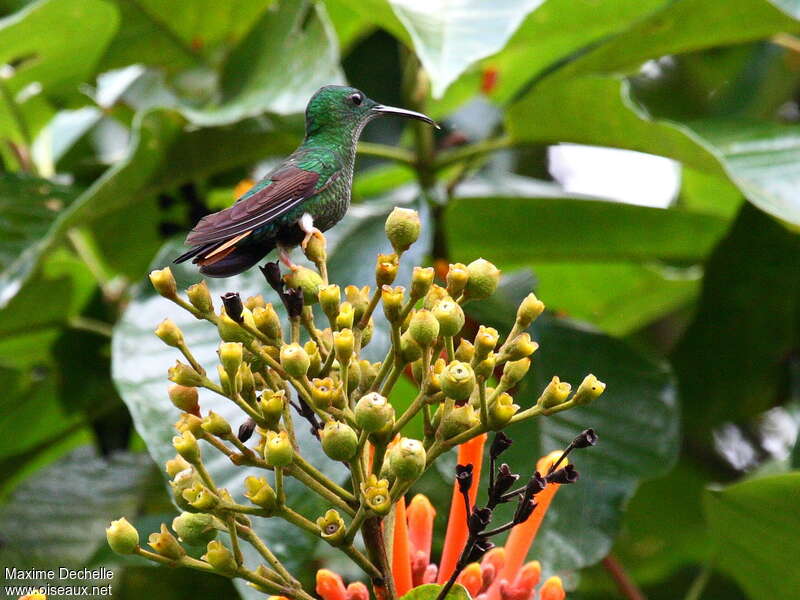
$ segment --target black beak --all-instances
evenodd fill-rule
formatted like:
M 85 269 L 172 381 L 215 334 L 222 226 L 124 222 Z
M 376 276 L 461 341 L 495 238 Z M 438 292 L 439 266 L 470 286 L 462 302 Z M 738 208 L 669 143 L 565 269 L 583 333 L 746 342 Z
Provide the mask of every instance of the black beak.
M 438 129 L 441 127 L 431 118 L 421 113 L 405 109 L 390 106 L 380 105 L 375 105 L 372 110 L 382 114 L 392 114 L 423 121 L 433 126 Z

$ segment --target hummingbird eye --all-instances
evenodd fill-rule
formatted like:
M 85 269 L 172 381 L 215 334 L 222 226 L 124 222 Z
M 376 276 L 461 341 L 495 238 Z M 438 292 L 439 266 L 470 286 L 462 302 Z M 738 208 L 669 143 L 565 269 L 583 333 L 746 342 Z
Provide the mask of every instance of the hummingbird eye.
M 363 95 L 359 93 L 355 93 L 349 96 L 349 100 L 356 106 L 358 106 L 362 103 L 363 99 Z

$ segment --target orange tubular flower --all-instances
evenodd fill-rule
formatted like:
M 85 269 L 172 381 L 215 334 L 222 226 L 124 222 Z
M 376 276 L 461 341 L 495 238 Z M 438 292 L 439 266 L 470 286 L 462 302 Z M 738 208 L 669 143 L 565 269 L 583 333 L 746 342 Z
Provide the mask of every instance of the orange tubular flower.
M 411 559 L 411 555 L 409 549 L 409 536 L 406 512 L 405 499 L 401 498 L 395 504 L 395 517 L 392 562 L 392 573 L 394 580 L 396 591 L 399 596 L 405 595 L 413 586 L 412 580 Z
M 467 519 L 463 499 L 458 490 L 458 483 L 455 483 L 451 504 L 445 541 L 438 576 L 438 583 L 443 584 L 449 579 L 454 570 L 460 554 L 468 538 L 469 534 L 466 523 Z M 480 482 L 480 474 L 483 457 L 483 451 L 487 435 L 483 434 L 459 446 L 458 451 L 458 464 L 464 465 L 473 464 L 473 480 L 469 492 L 470 505 L 474 504 Z
M 540 592 L 540 600 L 563 600 L 566 598 L 566 594 L 563 588 L 562 582 L 560 578 L 556 576 L 553 576 L 546 580 L 542 586 Z
M 353 582 L 348 585 L 346 589 L 346 600 L 369 600 L 370 598 L 369 591 L 365 584 L 361 582 Z
M 317 572 L 316 579 L 316 593 L 324 600 L 347 600 L 347 590 L 340 575 L 326 569 L 321 569 Z
M 408 526 L 408 535 L 410 550 L 412 581 L 415 587 L 426 583 L 426 574 L 429 570 L 434 520 L 436 511 L 426 496 L 418 493 L 410 503 L 406 511 Z

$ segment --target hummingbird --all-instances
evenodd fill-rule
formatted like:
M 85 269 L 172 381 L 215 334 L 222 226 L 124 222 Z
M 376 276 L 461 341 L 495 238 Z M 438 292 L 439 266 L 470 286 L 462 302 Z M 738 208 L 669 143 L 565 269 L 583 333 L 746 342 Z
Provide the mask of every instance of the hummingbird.
M 239 198 L 233 206 L 202 218 L 187 236 L 186 243 L 191 249 L 174 260 L 177 264 L 192 258 L 203 274 L 210 277 L 227 277 L 245 272 L 277 247 L 281 261 L 292 267 L 288 251 L 299 244 L 304 249 L 313 236 L 320 236 L 343 218 L 349 208 L 357 141 L 365 125 L 379 116 L 394 115 L 420 120 L 439 128 L 431 118 L 419 112 L 379 104 L 357 89 L 345 86 L 330 85 L 320 88 L 310 99 L 305 112 L 305 138 L 296 150 Z

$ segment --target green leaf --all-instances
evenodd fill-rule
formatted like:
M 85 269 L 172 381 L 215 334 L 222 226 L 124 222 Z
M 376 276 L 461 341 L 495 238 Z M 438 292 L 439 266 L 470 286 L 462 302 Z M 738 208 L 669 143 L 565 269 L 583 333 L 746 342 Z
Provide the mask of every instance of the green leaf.
M 401 600 L 436 600 L 443 586 L 436 584 L 424 584 L 416 587 L 401 597 Z M 470 600 L 470 596 L 466 589 L 461 584 L 455 584 L 448 593 L 445 600 Z
M 800 533 L 800 513 L 796 510 L 800 496 L 800 472 L 747 480 L 720 490 L 709 490 L 705 497 L 705 510 L 711 533 L 717 548 L 716 564 L 742 586 L 752 600 L 769 600 L 792 597 L 800 587 L 800 570 L 787 567 L 787 560 L 796 554 L 796 542 Z
M 510 268 L 527 265 L 534 261 L 572 260 L 599 261 L 615 260 L 620 261 L 664 260 L 693 263 L 703 259 L 726 230 L 727 221 L 718 217 L 672 209 L 651 208 L 612 202 L 571 198 L 473 197 L 457 199 L 449 204 L 445 216 L 445 225 L 448 245 L 454 258 L 461 261 L 483 253 L 486 258 Z M 494 225 L 489 229 L 485 225 L 488 221 Z
M 510 0 L 488 10 L 482 10 L 482 3 L 475 0 L 462 1 L 456 6 L 451 5 L 445 0 L 432 0 L 425 2 L 414 0 L 389 0 L 395 13 L 408 32 L 415 50 L 431 79 L 433 98 L 441 98 L 448 86 L 473 63 L 501 50 L 525 17 L 539 6 L 543 0 Z
M 93 448 L 84 446 L 39 472 L 19 486 L 0 510 L 0 525 L 3 531 L 4 543 L 0 553 L 1 564 L 24 568 L 83 567 L 105 540 L 104 530 L 112 519 L 131 514 L 136 510 L 145 478 L 152 472 L 152 461 L 144 454 L 117 454 L 109 458 L 97 456 Z

